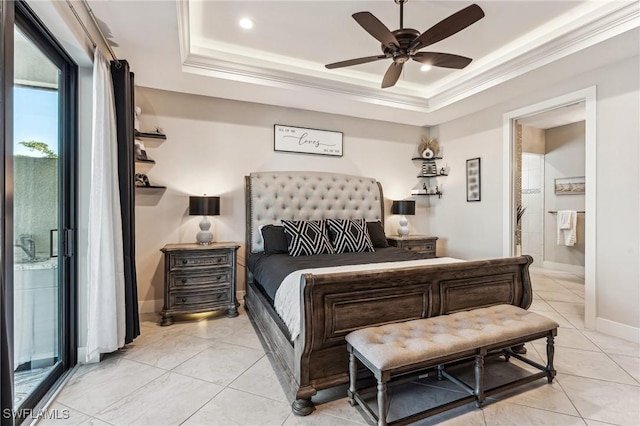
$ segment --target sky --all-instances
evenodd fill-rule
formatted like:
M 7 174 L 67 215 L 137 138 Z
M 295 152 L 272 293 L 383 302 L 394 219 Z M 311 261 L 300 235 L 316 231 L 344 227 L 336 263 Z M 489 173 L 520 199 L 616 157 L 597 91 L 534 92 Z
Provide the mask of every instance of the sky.
M 36 141 L 46 143 L 52 151 L 58 154 L 58 90 L 48 90 L 30 87 L 14 86 L 14 155 L 23 155 L 41 157 L 41 153 L 33 152 L 18 143 L 22 141 Z

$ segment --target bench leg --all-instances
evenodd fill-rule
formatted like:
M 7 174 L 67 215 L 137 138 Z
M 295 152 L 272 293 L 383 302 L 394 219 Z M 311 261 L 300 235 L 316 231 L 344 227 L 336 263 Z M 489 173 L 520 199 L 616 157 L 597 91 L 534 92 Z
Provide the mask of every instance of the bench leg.
M 386 426 L 387 424 L 386 417 L 387 419 L 387 384 L 382 380 L 378 380 L 377 391 L 378 413 L 378 426 Z
M 349 375 L 350 383 L 349 381 L 348 400 L 350 405 L 354 407 L 356 403 L 354 397 L 356 392 L 357 368 L 357 363 L 355 355 L 350 351 L 349 354 Z
M 474 367 L 475 373 L 475 384 L 476 406 L 480 408 L 485 398 L 484 393 L 484 358 L 485 352 L 475 356 L 475 363 Z
M 444 365 L 441 364 L 436 367 L 437 371 L 437 379 L 438 381 L 442 381 L 444 378 L 443 372 L 444 370 Z
M 555 353 L 554 346 L 554 336 L 551 332 L 547 337 L 547 367 L 546 365 L 548 383 L 552 383 L 554 376 L 555 378 L 556 372 L 553 367 L 554 351 Z

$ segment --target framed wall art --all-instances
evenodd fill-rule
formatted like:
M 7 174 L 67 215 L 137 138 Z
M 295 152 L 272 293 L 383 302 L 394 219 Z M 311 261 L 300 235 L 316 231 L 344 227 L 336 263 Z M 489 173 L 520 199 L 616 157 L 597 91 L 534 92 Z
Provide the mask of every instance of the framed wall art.
M 467 202 L 481 201 L 481 163 L 480 158 L 474 158 L 466 161 L 466 182 Z
M 280 125 L 274 125 L 274 126 L 274 150 L 279 151 L 322 155 L 337 156 L 341 157 L 343 154 L 343 134 L 339 132 Z
M 583 175 L 582 177 L 560 178 L 554 179 L 554 195 L 585 195 L 585 178 Z

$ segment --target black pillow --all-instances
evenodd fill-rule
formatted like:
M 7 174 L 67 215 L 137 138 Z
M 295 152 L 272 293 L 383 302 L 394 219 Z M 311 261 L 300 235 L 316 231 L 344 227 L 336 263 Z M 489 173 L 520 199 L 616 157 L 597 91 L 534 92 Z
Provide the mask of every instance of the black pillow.
M 288 245 L 283 226 L 271 225 L 264 225 L 261 230 L 264 244 L 264 255 L 279 254 L 288 254 Z
M 367 227 L 370 238 L 374 248 L 384 248 L 389 247 L 388 241 L 387 241 L 384 229 L 380 221 L 376 221 L 374 222 L 367 222 Z

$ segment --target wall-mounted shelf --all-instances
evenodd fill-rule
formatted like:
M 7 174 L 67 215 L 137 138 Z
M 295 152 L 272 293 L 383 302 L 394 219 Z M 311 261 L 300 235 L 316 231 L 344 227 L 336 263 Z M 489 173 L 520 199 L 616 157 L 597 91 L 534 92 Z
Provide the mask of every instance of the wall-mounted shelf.
M 135 138 L 142 139 L 155 139 L 166 140 L 166 135 L 158 132 L 142 132 L 135 130 L 134 134 Z
M 167 138 L 166 134 L 155 132 L 142 132 L 135 130 L 134 135 L 135 139 L 143 142 L 146 147 L 159 147 Z
M 154 160 L 135 160 L 135 173 L 138 173 L 147 174 L 150 170 L 156 163 Z
M 138 189 L 145 190 L 162 190 L 166 189 L 166 186 L 159 186 L 153 185 L 149 185 L 147 186 L 138 186 L 134 187 L 138 190 Z
M 441 187 L 436 184 L 434 189 L 429 180 L 432 179 L 449 176 L 448 175 L 443 168 L 438 169 L 437 165 L 437 161 L 442 160 L 442 157 L 437 156 L 432 158 L 414 157 L 413 156 L 412 161 L 419 161 L 421 164 L 422 173 L 417 176 L 418 179 L 426 179 L 422 184 L 422 188 L 411 190 L 411 196 L 438 196 L 438 199 L 442 197 L 443 193 L 439 188 Z

